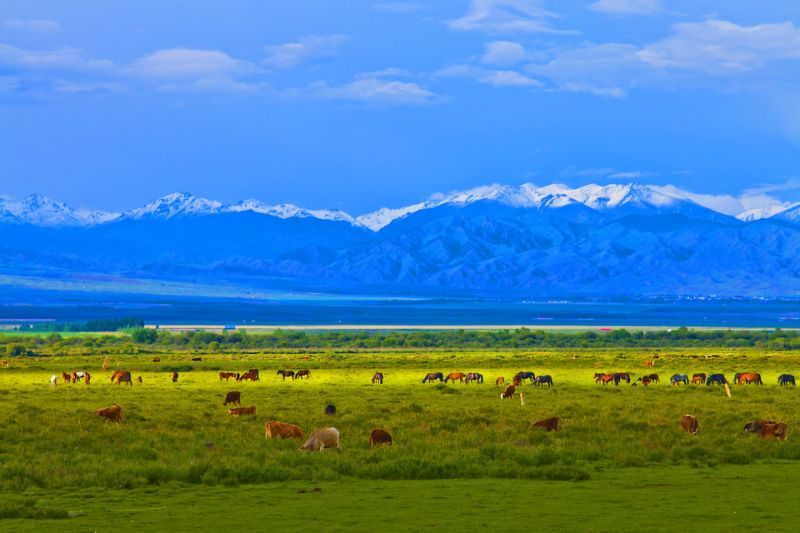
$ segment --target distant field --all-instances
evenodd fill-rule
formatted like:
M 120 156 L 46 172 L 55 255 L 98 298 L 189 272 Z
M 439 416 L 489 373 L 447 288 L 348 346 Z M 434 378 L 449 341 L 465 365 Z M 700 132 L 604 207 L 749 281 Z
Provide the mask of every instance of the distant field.
M 279 523 L 293 529 L 300 527 L 294 513 L 337 520 L 338 527 L 355 527 L 381 518 L 377 509 L 386 509 L 386 516 L 416 518 L 420 527 L 447 523 L 447 512 L 492 525 L 492 512 L 541 514 L 552 529 L 615 529 L 607 510 L 648 513 L 644 530 L 684 529 L 690 516 L 716 515 L 704 528 L 730 531 L 771 516 L 768 530 L 790 529 L 791 522 L 779 503 L 788 496 L 790 475 L 800 474 L 800 443 L 792 433 L 800 420 L 799 391 L 777 387 L 777 375 L 786 372 L 800 375 L 800 360 L 790 355 L 752 350 L 661 350 L 654 370 L 642 368 L 653 351 L 441 352 L 375 352 L 203 356 L 203 362 L 190 361 L 187 353 L 164 354 L 157 364 L 142 356 L 109 355 L 110 370 L 101 370 L 102 356 L 18 358 L 0 370 L 0 498 L 0 517 L 32 516 L 23 522 L 0 520 L 0 528 L 53 527 L 47 515 L 77 510 L 81 515 L 58 521 L 58 528 L 97 529 L 103 507 L 122 508 L 120 519 L 131 516 L 130 525 L 161 524 L 156 517 L 171 516 L 175 523 L 189 523 L 191 508 L 180 504 L 190 498 L 208 502 L 200 513 L 223 512 L 233 500 L 250 510 L 263 501 L 264 509 L 226 523 L 244 526 L 269 514 L 270 502 L 280 502 Z M 272 418 L 297 424 L 306 431 L 331 424 L 342 431 L 342 449 L 316 453 L 298 452 L 299 441 L 266 441 L 263 423 Z M 766 385 L 733 387 L 731 399 L 718 387 L 694 386 L 670 387 L 666 381 L 673 372 L 723 372 L 731 379 L 735 371 L 761 371 Z M 523 386 L 527 401 L 501 400 L 493 379 L 502 375 L 508 380 L 518 369 L 553 375 L 553 389 Z M 649 387 L 594 385 L 592 374 L 605 371 L 658 372 L 663 383 Z M 754 418 L 773 418 L 788 422 L 791 436 L 786 442 L 767 441 L 742 431 L 743 423 Z M 429 371 L 480 371 L 486 377 L 484 385 L 422 384 L 422 377 Z M 226 391 L 240 390 L 243 404 L 257 406 L 255 417 L 230 417 L 221 403 Z M 67 370 L 90 370 L 93 384 L 48 386 L 49 375 Z M 368 434 L 373 427 L 386 427 L 395 436 L 394 448 L 369 450 Z M 254 366 L 262 372 L 260 383 L 219 381 L 219 370 L 243 371 Z M 144 383 L 117 387 L 108 380 L 113 368 L 127 368 Z M 679 417 L 687 412 L 700 418 L 700 432 L 693 439 L 678 431 Z M 117 403 L 125 414 L 119 425 L 95 417 L 94 409 Z M 278 368 L 311 368 L 309 381 L 283 381 L 275 373 Z M 551 416 L 563 418 L 564 430 L 547 434 L 533 427 L 534 421 Z M 722 505 L 747 501 L 747 515 L 738 517 Z M 680 506 L 681 523 L 669 524 L 670 503 Z M 371 385 L 370 378 L 377 369 L 386 373 L 385 385 Z M 401 503 L 417 493 L 425 501 L 410 509 Z M 329 401 L 338 407 L 337 417 L 326 417 L 322 411 Z M 523 522 L 509 524 L 509 530 L 529 530 Z M 563 522 L 577 513 L 594 519 Z M 168 378 L 175 368 L 181 374 L 176 384 Z M 757 480 L 768 480 L 769 490 L 760 490 Z M 331 506 L 349 509 L 331 516 Z M 459 502 L 481 502 L 460 510 Z M 97 488 L 111 489 L 107 496 L 98 496 Z

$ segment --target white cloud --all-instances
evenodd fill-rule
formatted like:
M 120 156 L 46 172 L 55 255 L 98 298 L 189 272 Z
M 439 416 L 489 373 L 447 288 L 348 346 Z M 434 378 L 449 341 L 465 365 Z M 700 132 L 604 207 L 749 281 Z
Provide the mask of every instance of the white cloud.
M 440 78 L 465 78 L 472 79 L 481 83 L 497 87 L 509 86 L 516 87 L 539 87 L 544 85 L 539 81 L 526 76 L 516 71 L 510 70 L 497 70 L 489 69 L 467 65 L 454 65 L 440 70 L 434 73 L 434 76 Z
M 448 25 L 453 29 L 463 31 L 477 31 L 489 33 L 511 34 L 518 33 L 574 33 L 556 29 L 550 26 L 550 21 L 559 17 L 555 14 L 543 8 L 539 0 L 471 0 L 469 11 L 463 16 L 457 19 L 449 21 Z
M 227 76 L 255 71 L 255 67 L 248 62 L 236 59 L 221 51 L 183 48 L 160 50 L 139 59 L 132 65 L 131 70 L 136 75 L 155 78 L 194 78 L 198 79 L 212 77 Z
M 644 47 L 637 55 L 644 62 L 656 68 L 672 68 L 702 71 L 713 74 L 719 74 L 734 71 L 750 71 L 761 67 L 770 62 L 791 59 L 800 59 L 800 30 L 791 22 L 776 24 L 763 24 L 751 26 L 742 26 L 722 20 L 708 20 L 701 23 L 683 23 L 675 25 L 673 34 L 667 38 Z
M 419 3 L 403 1 L 396 2 L 389 2 L 372 4 L 370 7 L 375 10 L 396 13 L 411 13 L 421 11 L 427 9 L 427 7 Z
M 311 94 L 320 98 L 346 100 L 392 105 L 407 105 L 431 103 L 436 99 L 436 95 L 427 89 L 415 83 L 374 78 L 364 78 L 355 80 L 343 86 L 331 86 L 325 83 L 314 84 L 311 88 Z
M 303 37 L 299 41 L 266 47 L 266 56 L 262 63 L 270 68 L 285 69 L 297 66 L 301 64 L 325 61 L 336 57 L 338 53 L 338 48 L 349 40 L 349 36 L 337 34 L 335 35 L 314 35 Z
M 59 30 L 60 26 L 58 22 L 52 20 L 38 19 L 21 20 L 19 19 L 9 19 L 4 22 L 5 27 L 17 30 L 39 33 L 53 32 Z
M 485 64 L 494 65 L 505 67 L 511 66 L 525 59 L 526 55 L 525 49 L 520 43 L 508 41 L 495 41 L 487 44 L 485 52 L 480 61 Z
M 737 196 L 726 194 L 719 195 L 696 193 L 679 188 L 673 185 L 650 186 L 659 192 L 677 198 L 684 198 L 716 211 L 733 216 L 745 216 L 757 218 L 774 214 L 788 207 L 792 204 L 766 194 L 754 193 L 750 190 L 743 191 L 741 195 Z
M 649 15 L 658 13 L 663 10 L 659 0 L 599 0 L 590 5 L 590 9 L 600 12 L 617 15 Z
M 8 45 L 0 44 L 0 64 L 22 70 L 39 70 L 56 69 L 85 71 L 108 70 L 114 66 L 111 61 L 99 60 L 88 57 L 79 49 L 73 48 L 64 48 L 47 51 L 37 51 L 19 48 Z

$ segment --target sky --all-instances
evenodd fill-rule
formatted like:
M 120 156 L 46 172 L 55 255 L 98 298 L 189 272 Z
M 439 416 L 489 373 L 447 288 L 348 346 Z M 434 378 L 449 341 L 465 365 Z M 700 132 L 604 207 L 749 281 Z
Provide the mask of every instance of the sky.
M 493 183 L 542 185 L 634 182 L 674 186 L 705 194 L 725 194 L 781 202 L 800 202 L 800 3 L 783 1 L 605 0 L 279 1 L 219 0 L 108 2 L 81 0 L 4 0 L 0 13 L 0 195 L 44 194 L 74 206 L 121 210 L 135 208 L 169 192 L 184 191 L 230 203 L 250 197 L 270 203 L 290 202 L 310 208 L 337 208 L 357 215 L 380 207 L 407 205 L 440 193 Z

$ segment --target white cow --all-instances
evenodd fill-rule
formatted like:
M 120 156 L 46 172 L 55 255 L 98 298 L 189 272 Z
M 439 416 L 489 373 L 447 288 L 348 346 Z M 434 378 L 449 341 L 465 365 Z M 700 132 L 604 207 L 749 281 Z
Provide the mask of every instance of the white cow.
M 338 448 L 340 433 L 336 428 L 330 427 L 316 429 L 312 432 L 308 439 L 300 449 L 301 450 L 321 451 L 326 448 Z

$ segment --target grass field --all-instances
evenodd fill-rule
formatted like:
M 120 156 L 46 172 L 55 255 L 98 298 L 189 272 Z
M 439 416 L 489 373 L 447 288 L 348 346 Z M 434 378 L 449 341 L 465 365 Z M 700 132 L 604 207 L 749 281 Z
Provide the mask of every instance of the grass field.
M 228 355 L 193 362 L 184 354 L 163 354 L 158 364 L 140 356 L 113 356 L 110 370 L 101 370 L 101 357 L 23 358 L 0 370 L 0 494 L 0 529 L 49 528 L 56 519 L 60 530 L 146 528 L 189 528 L 198 514 L 233 513 L 243 528 L 276 516 L 287 529 L 299 529 L 309 518 L 327 518 L 333 526 L 356 529 L 380 519 L 397 520 L 397 530 L 413 526 L 464 529 L 468 524 L 526 531 L 526 522 L 509 520 L 510 516 L 542 517 L 542 529 L 613 530 L 615 515 L 644 520 L 641 530 L 685 529 L 691 516 L 713 516 L 703 527 L 713 530 L 736 530 L 769 519 L 769 530 L 793 529 L 788 504 L 800 466 L 800 443 L 791 435 L 800 414 L 798 391 L 776 386 L 779 373 L 800 374 L 800 363 L 789 355 L 755 351 L 660 351 L 655 370 L 663 383 L 647 387 L 594 385 L 592 373 L 606 371 L 652 372 L 641 365 L 653 352 L 617 350 L 602 352 L 412 352 Z M 341 449 L 301 454 L 297 440 L 265 440 L 263 423 L 272 418 L 300 425 L 306 431 L 331 424 L 342 432 Z M 730 399 L 720 387 L 667 385 L 668 376 L 674 373 L 751 371 L 761 371 L 766 385 L 733 387 Z M 525 369 L 554 376 L 553 389 L 523 386 L 527 401 L 501 400 L 493 378 Z M 742 431 L 743 423 L 756 418 L 773 418 L 789 423 L 790 438 L 785 442 L 764 440 Z M 484 385 L 422 385 L 422 378 L 428 371 L 479 371 L 487 377 Z M 228 390 L 240 390 L 243 404 L 257 406 L 255 417 L 230 417 L 221 403 Z M 92 384 L 48 386 L 49 375 L 64 370 L 89 370 L 93 375 Z M 219 370 L 241 371 L 253 367 L 261 369 L 260 383 L 219 381 Z M 374 426 L 391 430 L 396 444 L 392 448 L 370 450 L 368 436 Z M 97 418 L 93 410 L 116 403 L 122 407 L 125 419 L 117 425 Z M 127 368 L 144 383 L 117 387 L 108 380 L 113 368 Z M 701 423 L 697 437 L 690 437 L 677 430 L 681 414 L 694 413 Z M 533 427 L 534 421 L 551 416 L 563 418 L 564 431 L 545 433 Z M 281 381 L 277 368 L 310 368 L 309 381 Z M 131 510 L 115 515 L 120 524 L 104 523 L 106 512 L 116 508 Z M 370 378 L 377 369 L 386 373 L 385 385 L 371 385 Z M 329 401 L 338 407 L 337 417 L 329 418 L 322 412 Z M 172 368 L 181 373 L 177 384 L 169 381 Z

